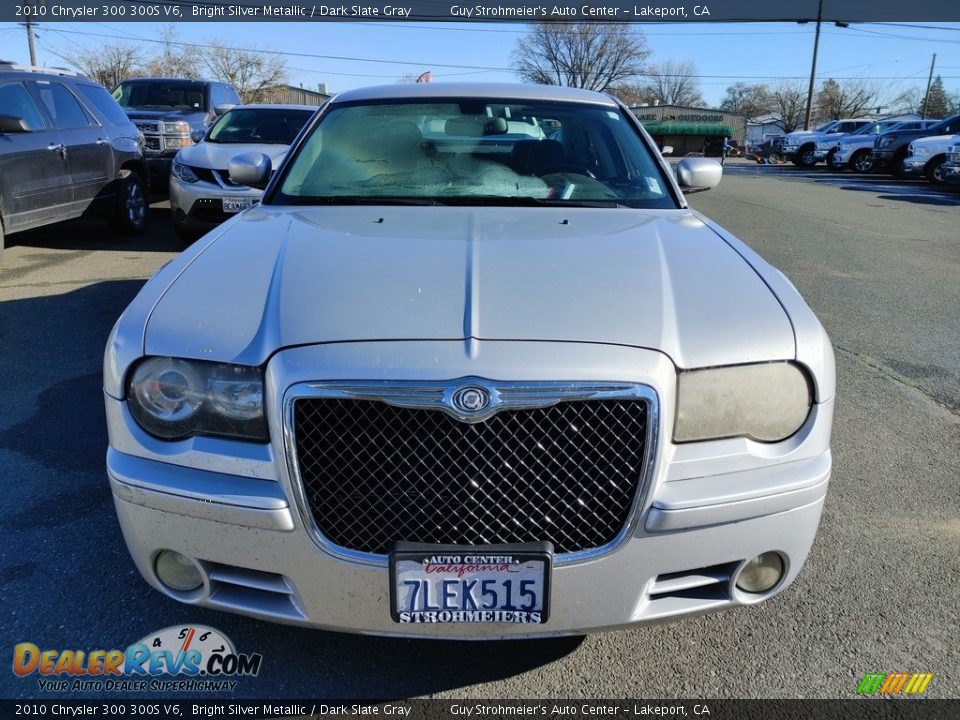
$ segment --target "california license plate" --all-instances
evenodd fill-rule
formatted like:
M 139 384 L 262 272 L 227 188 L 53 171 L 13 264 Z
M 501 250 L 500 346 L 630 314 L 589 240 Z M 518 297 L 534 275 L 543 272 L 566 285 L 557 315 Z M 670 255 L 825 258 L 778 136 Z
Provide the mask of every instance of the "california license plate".
M 223 199 L 222 201 L 224 213 L 238 213 L 251 207 L 254 202 L 250 199 Z
M 546 543 L 468 547 L 463 546 L 396 543 L 390 555 L 391 613 L 393 620 L 400 623 L 473 623 L 544 624 L 548 618 L 550 581 L 552 562 L 552 544 Z

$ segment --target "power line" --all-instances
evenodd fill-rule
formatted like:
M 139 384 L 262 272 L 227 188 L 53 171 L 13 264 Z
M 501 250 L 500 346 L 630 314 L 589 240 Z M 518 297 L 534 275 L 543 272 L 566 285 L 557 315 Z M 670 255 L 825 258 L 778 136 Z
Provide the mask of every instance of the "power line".
M 293 57 L 393 65 L 485 71 L 514 72 L 516 68 L 508 67 L 453 64 L 418 60 L 413 61 L 405 60 L 370 58 L 260 49 L 256 49 L 255 53 Z M 705 74 L 661 74 L 662 77 L 694 77 L 700 79 L 743 80 L 785 80 L 806 79 L 805 75 L 776 76 L 750 75 Z M 189 48 L 213 49 L 217 46 L 204 43 L 177 41 L 169 41 L 146 38 L 140 38 L 140 42 L 147 42 L 159 44 L 169 44 Z M 116 39 L 114 35 L 66 30 L 59 30 L 55 32 Z M 249 48 L 221 46 L 222 49 L 238 52 L 251 52 Z M 872 77 L 865 79 L 891 81 L 908 79 L 899 77 Z M 860 77 L 835 77 L 834 80 L 861 80 L 866 78 Z M 944 79 L 956 79 L 960 76 L 944 76 Z

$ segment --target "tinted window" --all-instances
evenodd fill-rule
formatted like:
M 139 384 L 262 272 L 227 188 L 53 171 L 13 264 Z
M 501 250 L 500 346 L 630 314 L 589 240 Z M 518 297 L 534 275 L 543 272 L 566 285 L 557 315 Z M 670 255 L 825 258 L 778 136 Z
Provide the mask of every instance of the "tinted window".
M 229 111 L 217 121 L 207 138 L 208 142 L 219 143 L 264 143 L 289 145 L 312 115 L 313 111 L 282 109 L 256 109 L 239 107 Z
M 657 159 L 653 157 L 632 122 L 618 108 L 571 102 L 504 102 L 496 100 L 469 99 L 414 103 L 364 103 L 336 106 L 325 115 L 296 155 L 274 203 L 329 204 L 385 200 L 447 204 L 624 206 L 650 208 L 676 208 Z
M 223 102 L 225 103 L 239 105 L 241 104 L 241 100 L 239 96 L 233 88 L 225 85 L 226 86 L 222 86 L 225 98 Z
M 84 98 L 99 111 L 100 114 L 111 124 L 124 124 L 129 123 L 129 119 L 124 112 L 103 87 L 89 84 L 77 84 L 76 87 L 80 94 Z
M 128 81 L 118 86 L 111 94 L 122 108 L 144 108 L 167 109 L 202 110 L 206 104 L 204 96 L 206 85 L 201 82 L 179 81 L 160 82 Z
M 91 124 L 87 115 L 78 101 L 62 84 L 44 81 L 35 81 L 35 87 L 41 100 L 49 113 L 54 123 L 55 127 L 65 129 L 70 128 L 85 127 Z
M 30 130 L 39 130 L 44 128 L 44 123 L 40 112 L 31 96 L 22 83 L 16 82 L 0 85 L 0 113 L 23 119 Z

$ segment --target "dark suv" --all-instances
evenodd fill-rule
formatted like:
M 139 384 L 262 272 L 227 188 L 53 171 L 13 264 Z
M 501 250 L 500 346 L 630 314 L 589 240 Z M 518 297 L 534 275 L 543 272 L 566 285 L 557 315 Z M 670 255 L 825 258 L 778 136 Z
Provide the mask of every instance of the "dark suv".
M 145 170 L 139 132 L 103 87 L 89 79 L 67 70 L 21 66 L 0 60 L 0 249 L 2 253 L 4 234 L 9 234 L 92 213 L 100 213 L 110 217 L 119 232 L 138 233 L 144 229 L 147 216 Z
M 875 141 L 872 155 L 874 169 L 886 168 L 890 174 L 899 177 L 904 175 L 904 161 L 908 154 L 910 142 L 921 138 L 942 135 L 950 135 L 960 133 L 960 114 L 946 118 L 937 124 L 920 129 L 906 130 L 895 128 L 878 136 Z
M 143 134 L 145 141 L 144 149 L 152 187 L 159 192 L 167 189 L 172 160 L 181 149 L 197 142 L 216 118 L 242 102 L 237 93 L 229 84 L 213 81 L 161 78 L 138 78 L 124 81 L 114 89 L 112 95 Z

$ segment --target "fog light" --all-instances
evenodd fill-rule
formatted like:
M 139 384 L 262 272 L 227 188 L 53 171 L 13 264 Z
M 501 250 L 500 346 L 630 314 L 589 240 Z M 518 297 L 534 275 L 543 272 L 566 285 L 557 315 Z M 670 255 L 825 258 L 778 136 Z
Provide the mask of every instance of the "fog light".
M 189 592 L 201 586 L 203 582 L 202 576 L 198 568 L 189 558 L 175 551 L 165 550 L 159 553 L 156 562 L 156 572 L 162 583 L 174 591 Z
M 742 591 L 750 593 L 763 593 L 768 591 L 778 584 L 784 573 L 784 563 L 782 557 L 777 552 L 767 552 L 757 556 L 746 564 L 741 571 L 736 582 L 736 587 Z

